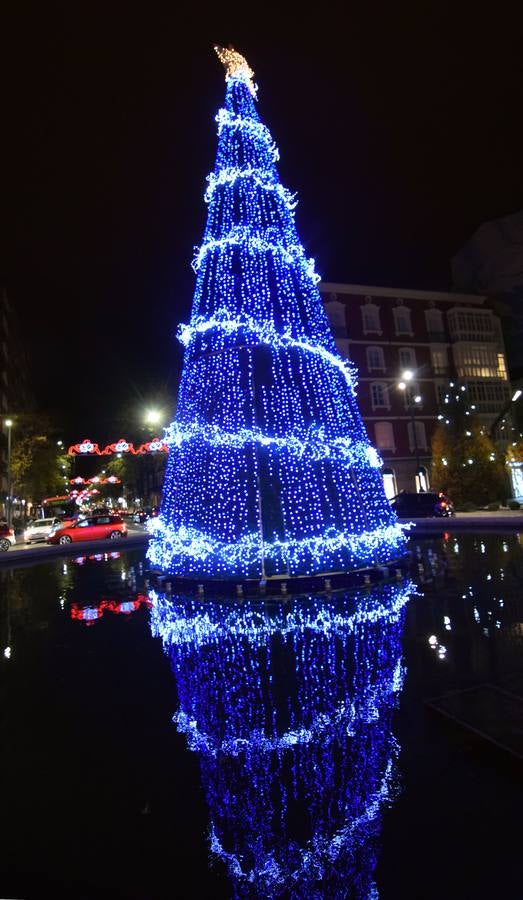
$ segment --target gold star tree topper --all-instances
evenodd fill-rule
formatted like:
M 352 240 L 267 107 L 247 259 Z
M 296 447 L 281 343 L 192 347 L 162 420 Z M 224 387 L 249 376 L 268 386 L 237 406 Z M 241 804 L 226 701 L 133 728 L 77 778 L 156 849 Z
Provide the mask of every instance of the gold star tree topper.
M 246 82 L 252 95 L 256 96 L 256 88 L 253 81 L 254 73 L 247 63 L 246 59 L 231 46 L 227 49 L 216 44 L 214 48 L 225 69 L 226 75 L 226 80 L 230 77 L 242 77 Z

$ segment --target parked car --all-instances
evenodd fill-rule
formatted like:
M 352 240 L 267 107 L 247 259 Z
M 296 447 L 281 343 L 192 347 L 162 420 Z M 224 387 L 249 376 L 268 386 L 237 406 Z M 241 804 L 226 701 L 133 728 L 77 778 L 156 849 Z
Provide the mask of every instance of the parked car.
M 16 541 L 14 530 L 13 528 L 4 523 L 0 524 L 0 551 L 5 551 L 9 550 L 10 546 L 15 545 Z
M 127 536 L 127 527 L 120 516 L 116 515 L 87 516 L 86 518 L 57 529 L 52 532 L 47 539 L 47 543 L 54 544 L 68 544 L 72 542 L 109 538 L 114 540 Z
M 52 525 L 48 535 L 48 538 L 55 534 L 57 530 L 62 529 L 70 525 L 75 525 L 84 518 L 84 516 L 78 517 L 74 517 L 70 516 L 56 519 L 55 524 Z
M 155 506 L 151 508 L 141 509 L 136 511 L 133 515 L 133 521 L 137 524 L 144 524 L 147 519 L 158 516 L 159 512 L 159 507 Z
M 46 541 L 53 527 L 61 524 L 61 520 L 56 517 L 54 518 L 46 518 L 30 520 L 24 530 L 24 540 L 26 544 L 35 543 L 41 541 Z
M 446 517 L 455 516 L 454 507 L 451 500 L 442 493 L 432 492 L 423 492 L 417 493 L 403 491 L 391 499 L 391 506 L 399 518 Z

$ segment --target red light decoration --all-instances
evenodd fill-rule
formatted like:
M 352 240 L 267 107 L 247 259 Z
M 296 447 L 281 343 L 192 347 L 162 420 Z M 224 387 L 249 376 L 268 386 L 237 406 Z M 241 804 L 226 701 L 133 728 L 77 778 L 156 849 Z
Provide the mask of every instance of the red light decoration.
M 121 453 L 130 453 L 133 455 L 143 455 L 149 453 L 164 452 L 168 452 L 168 445 L 160 437 L 156 437 L 151 440 L 143 443 L 136 448 L 132 442 L 122 439 L 106 445 L 102 450 L 98 444 L 87 439 L 73 445 L 68 448 L 68 455 L 73 456 L 88 456 L 96 455 L 100 456 L 111 455 Z
M 70 483 L 78 485 L 97 484 L 120 484 L 122 480 L 114 476 L 110 476 L 106 478 L 102 478 L 98 476 L 94 476 L 93 478 L 87 479 L 77 476 L 77 477 L 70 479 Z
M 98 561 L 107 561 L 110 559 L 117 559 L 121 557 L 121 553 L 117 551 L 114 552 L 93 554 L 77 557 L 72 559 L 73 563 L 80 566 L 84 564 L 87 560 Z
M 90 626 L 104 615 L 103 614 L 107 611 L 117 614 L 129 615 L 136 611 L 142 606 L 151 607 L 152 603 L 147 594 L 137 594 L 134 600 L 118 601 L 114 599 L 103 598 L 98 605 L 82 607 L 76 603 L 71 604 L 70 614 L 72 619 L 82 621 L 85 625 Z

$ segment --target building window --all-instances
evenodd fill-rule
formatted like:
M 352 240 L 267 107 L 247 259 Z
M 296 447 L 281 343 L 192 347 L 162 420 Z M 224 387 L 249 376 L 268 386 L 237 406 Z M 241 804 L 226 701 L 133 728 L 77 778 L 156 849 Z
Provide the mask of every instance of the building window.
M 390 409 L 390 405 L 387 386 L 385 383 L 377 382 L 371 384 L 371 400 L 373 409 L 382 408 Z
M 428 309 L 425 313 L 427 330 L 430 338 L 438 337 L 442 338 L 444 335 L 443 315 L 441 311 L 437 309 Z
M 414 348 L 404 347 L 399 349 L 399 356 L 400 368 L 403 370 L 407 369 L 411 370 L 416 368 L 416 356 Z
M 425 424 L 419 421 L 408 422 L 408 435 L 409 447 L 411 451 L 418 449 L 427 449 L 427 444 Z
M 486 413 L 492 413 L 499 412 L 503 406 L 508 400 L 510 395 L 506 385 L 498 382 L 477 382 L 471 381 L 468 385 L 469 396 L 473 404 L 477 407 L 479 412 Z
M 377 448 L 381 450 L 395 450 L 394 434 L 392 422 L 377 422 L 375 425 L 375 437 Z
M 380 347 L 368 347 L 366 351 L 367 363 L 367 367 L 369 371 L 377 370 L 381 371 L 385 371 L 385 366 L 383 349 Z
M 463 341 L 492 341 L 494 337 L 494 323 L 492 315 L 489 311 L 470 310 L 463 308 L 457 308 L 449 311 L 448 316 L 451 333 L 454 340 Z
M 425 492 L 430 490 L 430 484 L 426 467 L 420 466 L 416 476 L 416 488 L 417 492 Z
M 337 300 L 333 300 L 329 299 L 325 306 L 326 312 L 331 325 L 331 328 L 335 337 L 346 337 L 346 308 L 344 304 Z
M 393 310 L 396 334 L 398 335 L 405 334 L 412 335 L 411 312 L 406 306 L 396 306 Z
M 507 374 L 505 358 L 503 353 L 497 353 L 497 359 L 498 363 L 497 370 L 498 378 L 505 380 L 507 380 Z
M 463 343 L 454 346 L 453 350 L 454 354 L 456 369 L 458 376 L 462 378 L 474 377 L 491 378 L 498 378 L 498 355 L 494 348 L 485 344 L 467 344 Z
M 381 334 L 380 319 L 379 309 L 378 306 L 372 303 L 366 303 L 361 307 L 362 315 L 363 329 L 364 333 L 368 333 L 372 332 Z
M 386 497 L 390 500 L 397 495 L 397 487 L 395 474 L 393 469 L 389 468 L 384 468 L 382 473 L 383 483 L 385 493 Z
M 431 347 L 431 358 L 434 374 L 439 375 L 447 374 L 448 370 L 448 360 L 447 349 L 443 345 L 438 347 Z

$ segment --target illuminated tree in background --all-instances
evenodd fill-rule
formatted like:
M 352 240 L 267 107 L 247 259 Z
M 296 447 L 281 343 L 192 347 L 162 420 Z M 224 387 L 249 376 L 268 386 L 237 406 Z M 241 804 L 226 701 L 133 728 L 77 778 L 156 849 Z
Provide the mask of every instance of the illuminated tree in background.
M 455 379 L 449 383 L 431 444 L 432 454 L 432 484 L 434 488 L 446 492 L 457 507 L 468 501 L 478 505 L 498 500 L 508 493 L 508 488 L 502 455 L 492 441 L 484 424 L 478 419 L 475 405 L 471 403 L 467 386 Z
M 216 49 L 226 69 L 226 103 L 217 116 L 219 138 L 216 161 L 205 195 L 209 208 L 203 243 L 196 251 L 193 264 L 197 277 L 190 324 L 178 329 L 185 354 L 176 418 L 165 435 L 170 445 L 161 514 L 154 522 L 149 557 L 159 567 L 174 574 L 190 576 L 257 576 L 340 571 L 384 563 L 403 554 L 405 537 L 386 500 L 379 469 L 381 462 L 365 431 L 355 398 L 355 372 L 338 354 L 319 295 L 313 260 L 306 257 L 294 224 L 295 197 L 280 183 L 275 164 L 279 154 L 270 134 L 256 113 L 253 74 L 243 57 L 231 50 Z
M 186 735 L 190 748 L 200 756 L 202 779 L 210 814 L 210 852 L 224 863 L 233 882 L 235 896 L 336 897 L 375 897 L 373 874 L 376 863 L 382 806 L 394 799 L 396 791 L 395 761 L 399 750 L 392 732 L 392 717 L 403 684 L 402 637 L 405 608 L 413 585 L 395 583 L 356 592 L 304 598 L 265 609 L 257 603 L 203 603 L 180 596 L 150 593 L 152 633 L 161 637 L 176 679 L 180 706 L 173 720 Z

